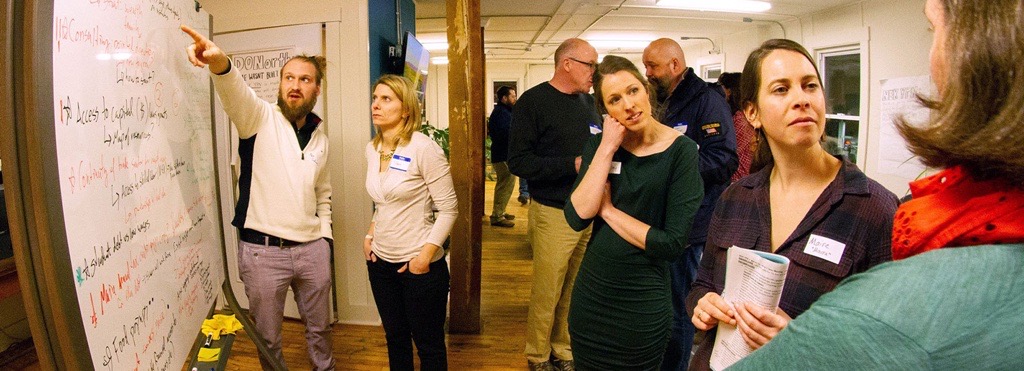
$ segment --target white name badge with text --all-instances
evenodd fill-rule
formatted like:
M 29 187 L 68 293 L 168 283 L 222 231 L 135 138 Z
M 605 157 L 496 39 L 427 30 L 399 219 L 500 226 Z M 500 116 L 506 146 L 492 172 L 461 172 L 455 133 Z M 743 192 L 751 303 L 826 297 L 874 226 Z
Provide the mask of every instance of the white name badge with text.
M 621 162 L 616 161 L 612 161 L 610 167 L 609 174 L 620 174 L 621 172 Z
M 804 249 L 804 253 L 821 258 L 836 264 L 840 262 L 846 246 L 845 244 L 822 236 L 811 234 L 811 235 Z
M 680 133 L 685 135 L 686 131 L 687 131 L 688 125 L 682 123 L 678 123 L 673 126 L 673 130 L 674 129 Z
M 397 170 L 404 172 L 407 172 L 411 163 L 411 158 L 402 156 L 394 154 L 389 165 L 389 168 Z

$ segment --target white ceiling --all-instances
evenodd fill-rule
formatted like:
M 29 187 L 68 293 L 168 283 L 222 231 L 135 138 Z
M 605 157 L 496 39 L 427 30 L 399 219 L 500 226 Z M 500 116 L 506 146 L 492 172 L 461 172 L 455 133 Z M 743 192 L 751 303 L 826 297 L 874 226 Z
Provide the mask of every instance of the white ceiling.
M 705 37 L 713 39 L 718 47 L 724 36 L 763 27 L 770 27 L 781 31 L 780 23 L 832 8 L 858 3 L 863 0 L 769 0 L 773 8 L 766 13 L 746 14 L 681 10 L 656 7 L 655 0 L 543 0 L 525 1 L 503 0 L 481 0 L 481 24 L 485 29 L 485 49 L 489 60 L 548 60 L 559 43 L 568 38 L 580 37 L 592 42 L 600 53 L 628 54 L 641 52 L 647 41 L 662 37 L 677 39 L 681 37 Z M 446 41 L 445 0 L 415 0 L 417 38 L 426 43 Z M 684 47 L 702 44 L 711 49 L 708 40 L 679 41 Z M 636 47 L 624 46 L 623 40 L 641 40 Z M 432 56 L 444 55 L 447 51 L 431 51 Z M 610 43 L 619 46 L 602 46 Z

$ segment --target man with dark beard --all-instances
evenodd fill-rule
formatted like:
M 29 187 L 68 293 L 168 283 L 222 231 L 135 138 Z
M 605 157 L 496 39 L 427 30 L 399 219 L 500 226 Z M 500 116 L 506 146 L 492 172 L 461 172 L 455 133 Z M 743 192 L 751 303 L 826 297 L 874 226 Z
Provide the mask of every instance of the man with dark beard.
M 670 339 L 661 370 L 686 370 L 695 330 L 685 309 L 685 299 L 695 279 L 713 209 L 720 195 L 730 183 L 730 179 L 738 164 L 735 135 L 732 116 L 724 96 L 715 92 L 686 65 L 684 53 L 678 43 L 671 39 L 664 38 L 652 41 L 642 54 L 647 78 L 656 89 L 661 105 L 660 122 L 681 132 L 698 144 L 698 166 L 704 186 L 704 197 L 695 217 L 690 232 L 688 250 L 670 267 L 672 282 L 674 314 Z
M 233 69 L 226 54 L 211 41 L 187 26 L 180 26 L 195 41 L 187 48 L 189 61 L 198 67 L 209 65 L 215 87 L 229 117 L 239 131 L 241 170 L 238 183 L 239 195 L 232 224 L 239 230 L 239 269 L 256 327 L 274 359 L 260 358 L 263 369 L 270 369 L 275 362 L 283 366 L 281 326 L 287 290 L 293 288 L 298 309 L 305 324 L 309 358 L 314 370 L 331 370 L 336 366 L 331 352 L 331 333 L 329 304 L 331 281 L 330 269 L 332 237 L 331 220 L 331 187 L 327 168 L 328 142 L 319 117 L 311 111 L 317 100 L 325 66 L 323 57 L 296 56 L 282 66 L 277 106 L 262 100 L 246 85 L 237 69 Z

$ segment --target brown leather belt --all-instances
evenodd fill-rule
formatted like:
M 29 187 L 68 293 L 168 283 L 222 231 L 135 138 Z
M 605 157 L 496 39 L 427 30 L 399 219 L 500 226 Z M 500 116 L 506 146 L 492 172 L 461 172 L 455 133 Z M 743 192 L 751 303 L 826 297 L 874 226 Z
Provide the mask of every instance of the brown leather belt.
M 298 242 L 285 239 L 263 233 L 255 230 L 245 228 L 240 230 L 240 239 L 246 242 L 261 245 L 283 247 L 281 248 L 292 247 L 302 244 L 302 242 Z

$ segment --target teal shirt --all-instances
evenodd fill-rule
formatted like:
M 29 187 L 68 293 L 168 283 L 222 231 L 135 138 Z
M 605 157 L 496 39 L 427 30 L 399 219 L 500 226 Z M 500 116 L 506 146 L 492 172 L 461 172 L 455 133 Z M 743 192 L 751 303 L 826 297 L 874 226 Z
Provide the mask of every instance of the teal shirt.
M 968 370 L 1024 370 L 1024 244 L 947 248 L 929 252 L 903 260 L 883 264 L 845 280 L 833 291 L 823 296 L 768 344 L 733 366 L 729 370 Z

